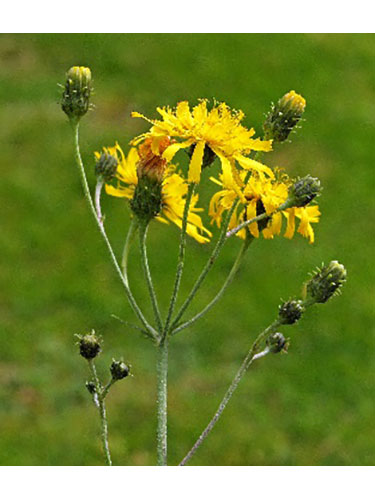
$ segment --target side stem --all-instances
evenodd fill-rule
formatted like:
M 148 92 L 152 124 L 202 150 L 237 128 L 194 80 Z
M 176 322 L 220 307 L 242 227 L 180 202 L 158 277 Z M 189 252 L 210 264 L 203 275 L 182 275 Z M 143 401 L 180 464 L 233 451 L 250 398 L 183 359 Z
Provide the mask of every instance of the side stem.
M 226 233 L 229 223 L 230 219 L 237 204 L 236 200 L 226 215 L 220 232 L 219 237 L 213 250 L 206 264 L 201 273 L 197 279 L 191 291 L 188 296 L 185 300 L 177 314 L 172 324 L 171 329 L 172 330 L 177 326 L 181 318 L 190 304 L 196 294 L 219 255 L 222 248 L 226 240 Z
M 128 284 L 128 275 L 127 270 L 129 254 L 131 245 L 133 241 L 138 225 L 137 220 L 132 218 L 126 238 L 123 250 L 121 264 L 124 278 Z
M 103 392 L 96 370 L 96 368 L 93 360 L 91 358 L 88 362 L 94 381 L 96 390 L 97 402 L 100 417 L 101 427 L 101 434 L 102 444 L 105 456 L 106 462 L 108 466 L 112 466 L 112 462 L 109 448 L 108 437 L 108 425 L 107 421 L 105 401 L 104 401 L 106 393 Z
M 239 383 L 249 367 L 255 360 L 265 356 L 271 351 L 267 346 L 262 352 L 257 352 L 259 348 L 260 343 L 270 335 L 275 332 L 277 328 L 280 324 L 278 320 L 276 320 L 259 335 L 248 352 L 225 394 L 217 410 L 212 418 L 189 452 L 179 464 L 181 466 L 185 465 L 192 457 L 214 427 L 237 388 Z
M 225 291 L 231 283 L 235 276 L 238 271 L 242 261 L 250 244 L 254 239 L 248 236 L 244 242 L 232 267 L 224 283 L 219 291 L 215 297 L 208 303 L 204 309 L 203 309 L 189 320 L 176 327 L 172 332 L 172 335 L 174 335 L 186 328 L 189 327 L 208 312 L 220 299 L 223 295 Z
M 157 324 L 158 330 L 161 334 L 163 328 L 161 316 L 157 299 L 150 270 L 149 265 L 147 254 L 146 243 L 147 236 L 148 224 L 140 224 L 139 229 L 139 239 L 142 265 L 144 272 L 153 309 L 155 318 Z
M 170 324 L 174 310 L 181 282 L 183 272 L 185 255 L 187 222 L 191 200 L 195 189 L 195 184 L 191 183 L 188 187 L 184 209 L 180 239 L 179 253 L 175 281 L 174 286 L 170 302 L 167 316 L 166 320 L 163 334 L 163 338 L 167 337 Z
M 136 302 L 129 288 L 126 280 L 123 276 L 122 272 L 105 231 L 104 226 L 100 220 L 96 211 L 90 192 L 80 152 L 79 143 L 79 127 L 78 123 L 73 123 L 75 153 L 75 157 L 79 170 L 85 196 L 99 229 L 107 247 L 113 264 L 120 278 L 125 290 L 128 299 L 133 310 L 151 337 L 157 338 L 157 333 L 153 327 L 148 323 Z

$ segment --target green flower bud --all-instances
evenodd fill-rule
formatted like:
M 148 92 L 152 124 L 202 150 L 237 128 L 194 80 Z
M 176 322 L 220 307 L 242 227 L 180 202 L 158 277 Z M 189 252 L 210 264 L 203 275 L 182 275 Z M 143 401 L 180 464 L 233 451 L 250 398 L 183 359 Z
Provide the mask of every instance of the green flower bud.
M 89 108 L 90 95 L 92 90 L 91 76 L 91 72 L 89 68 L 85 67 L 73 66 L 67 73 L 67 77 L 62 97 L 61 105 L 63 110 L 71 120 L 79 120 L 84 115 L 85 115 Z
M 101 344 L 99 339 L 96 335 L 94 331 L 92 333 L 81 336 L 79 336 L 79 343 L 80 355 L 86 359 L 90 360 L 96 357 L 101 351 Z
M 288 206 L 303 207 L 310 203 L 315 197 L 319 196 L 322 189 L 320 181 L 318 178 L 315 178 L 310 175 L 304 177 L 299 179 L 290 187 L 289 191 Z
M 114 177 L 115 177 L 118 165 L 118 161 L 116 157 L 111 155 L 107 152 L 103 152 L 95 165 L 95 172 L 96 176 L 103 178 L 106 183 L 110 182 Z
M 120 380 L 127 377 L 128 376 L 130 371 L 129 368 L 124 362 L 120 361 L 113 360 L 113 361 L 110 367 L 110 370 L 112 377 L 113 380 Z
M 266 343 L 272 353 L 287 352 L 287 349 L 289 344 L 287 338 L 286 340 L 284 336 L 281 332 L 277 332 L 269 336 Z
M 345 283 L 347 276 L 347 272 L 344 266 L 337 261 L 331 261 L 328 265 L 323 267 L 322 269 L 318 269 L 311 279 L 307 282 L 306 287 L 307 296 L 310 297 L 313 302 L 318 303 L 324 303 L 335 294 L 337 294 L 341 286 Z
M 301 317 L 304 311 L 304 308 L 301 300 L 290 300 L 285 302 L 279 306 L 279 320 L 283 325 L 289 324 L 293 324 L 297 322 Z
M 92 395 L 96 393 L 96 388 L 95 383 L 91 381 L 87 381 L 86 384 L 85 384 L 88 391 Z
M 305 99 L 294 91 L 292 90 L 286 94 L 278 101 L 276 105 L 273 105 L 263 125 L 263 127 L 265 134 L 265 139 L 271 139 L 275 142 L 281 143 L 286 140 L 293 129 L 297 124 L 301 118 L 305 109 L 306 103 Z

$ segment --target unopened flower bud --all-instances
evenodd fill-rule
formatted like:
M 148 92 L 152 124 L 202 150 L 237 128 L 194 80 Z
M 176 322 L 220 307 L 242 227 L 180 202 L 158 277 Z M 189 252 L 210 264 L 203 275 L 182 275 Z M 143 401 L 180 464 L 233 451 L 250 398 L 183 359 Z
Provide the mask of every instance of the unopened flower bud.
M 95 165 L 95 173 L 98 177 L 102 177 L 106 183 L 110 182 L 115 176 L 117 169 L 118 165 L 118 161 L 116 157 L 112 155 L 105 151 L 105 152 L 101 154 Z
M 281 324 L 293 324 L 297 322 L 301 317 L 304 311 L 304 308 L 301 300 L 290 300 L 285 302 L 279 306 L 279 320 Z
M 131 209 L 139 219 L 147 222 L 158 215 L 162 208 L 162 184 L 167 163 L 167 160 L 162 157 L 163 153 L 170 143 L 169 138 L 165 138 L 155 146 L 151 139 L 146 139 L 143 144 L 139 147 L 138 153 L 140 158 L 137 164 L 137 171 L 138 183 L 135 190 L 133 198 L 130 203 Z
M 129 368 L 124 362 L 120 361 L 113 360 L 113 361 L 110 367 L 110 370 L 112 377 L 113 380 L 120 380 L 127 377 L 129 374 Z
M 86 67 L 73 66 L 67 73 L 67 77 L 62 97 L 61 105 L 63 110 L 71 120 L 79 120 L 88 111 L 90 102 L 90 95 L 92 90 L 91 73 L 90 69 Z
M 301 118 L 305 109 L 306 103 L 305 99 L 293 90 L 286 94 L 278 101 L 276 105 L 273 105 L 263 125 L 266 140 L 272 139 L 275 142 L 284 142 Z
M 320 181 L 318 178 L 315 178 L 310 175 L 304 177 L 299 179 L 290 187 L 289 192 L 288 205 L 290 206 L 301 207 L 305 206 L 311 202 L 315 197 L 319 196 L 322 189 Z
M 288 342 L 285 338 L 283 334 L 279 332 L 273 333 L 275 334 L 270 335 L 268 339 L 267 340 L 267 345 L 272 353 L 286 352 L 288 347 Z
M 337 261 L 331 261 L 329 264 L 316 272 L 306 285 L 307 296 L 311 298 L 316 303 L 324 303 L 338 291 L 345 282 L 347 277 L 347 272 L 344 266 Z
M 95 358 L 101 351 L 101 344 L 99 339 L 93 330 L 92 333 L 87 334 L 79 337 L 79 347 L 81 356 L 88 360 Z
M 86 383 L 86 387 L 89 393 L 93 395 L 94 394 L 96 393 L 96 388 L 95 383 L 91 381 L 87 381 Z

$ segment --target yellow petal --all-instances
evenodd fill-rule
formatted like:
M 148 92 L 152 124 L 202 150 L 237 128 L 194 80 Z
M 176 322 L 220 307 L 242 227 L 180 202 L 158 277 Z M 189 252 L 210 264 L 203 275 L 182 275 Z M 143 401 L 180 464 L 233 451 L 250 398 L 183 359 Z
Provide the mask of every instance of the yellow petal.
M 168 161 L 168 162 L 172 160 L 176 153 L 181 149 L 183 149 L 189 147 L 194 142 L 191 140 L 190 140 L 178 143 L 174 143 L 167 147 L 164 152 L 162 156 L 162 157 Z
M 188 174 L 188 183 L 199 183 L 200 179 L 202 166 L 205 143 L 204 141 L 199 141 L 196 145 L 190 162 Z
M 283 213 L 287 219 L 287 228 L 283 236 L 290 239 L 294 237 L 293 236 L 295 231 L 295 210 L 296 209 L 292 208 L 285 211 Z
M 257 161 L 247 157 L 245 157 L 242 155 L 236 155 L 235 158 L 242 167 L 247 170 L 253 170 L 255 171 L 264 173 L 268 175 L 269 177 L 274 178 L 274 174 L 271 168 L 268 167 Z
M 187 128 L 191 127 L 193 122 L 192 117 L 189 106 L 189 103 L 186 101 L 182 101 L 177 104 L 176 113 L 177 118 L 179 119 L 183 126 Z

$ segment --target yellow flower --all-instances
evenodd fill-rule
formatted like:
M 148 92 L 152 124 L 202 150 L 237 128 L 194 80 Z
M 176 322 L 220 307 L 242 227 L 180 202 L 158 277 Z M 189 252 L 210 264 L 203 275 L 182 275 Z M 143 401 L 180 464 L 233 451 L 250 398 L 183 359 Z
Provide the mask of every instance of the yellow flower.
M 243 169 L 266 173 L 269 177 L 273 177 L 273 171 L 261 163 L 247 157 L 251 151 L 270 151 L 272 147 L 272 141 L 264 141 L 252 138 L 255 133 L 254 129 L 248 129 L 241 124 L 244 117 L 244 112 L 231 110 L 225 103 L 215 104 L 211 110 L 207 110 L 207 101 L 203 100 L 191 110 L 188 101 L 178 103 L 175 111 L 168 107 L 157 108 L 158 113 L 162 116 L 162 120 L 151 120 L 134 111 L 131 116 L 143 118 L 152 124 L 150 131 L 140 136 L 133 141 L 135 145 L 147 138 L 152 138 L 153 144 L 153 150 L 157 150 L 159 142 L 166 137 L 181 139 L 181 142 L 174 142 L 163 152 L 163 157 L 170 162 L 178 150 L 189 148 L 194 145 L 188 172 L 188 182 L 193 183 L 199 183 L 205 153 L 211 152 L 217 155 L 221 161 L 223 174 L 229 179 L 239 180 L 235 165 L 236 160 Z
M 118 161 L 118 166 L 116 175 L 117 181 L 117 186 L 106 184 L 105 188 L 107 193 L 112 196 L 125 198 L 132 201 L 138 181 L 139 174 L 149 173 L 151 167 L 155 167 L 154 171 L 156 176 L 160 174 L 160 164 L 155 164 L 150 156 L 144 150 L 139 151 L 133 147 L 130 150 L 126 158 L 120 146 L 116 143 L 115 147 L 103 148 L 104 152 L 116 157 Z M 174 166 L 169 165 L 163 172 L 162 187 L 162 194 L 161 213 L 155 217 L 158 221 L 168 224 L 170 220 L 181 229 L 186 196 L 188 188 L 187 182 L 176 172 Z M 194 195 L 191 202 L 188 216 L 187 233 L 200 243 L 206 243 L 212 235 L 203 225 L 201 218 L 197 213 L 204 210 L 196 207 L 198 200 L 198 195 Z M 96 152 L 95 156 L 100 158 L 100 153 Z M 137 174 L 137 169 L 142 171 Z
M 314 233 L 311 223 L 319 222 L 320 211 L 318 206 L 294 207 L 275 213 L 278 207 L 288 199 L 288 190 L 291 182 L 286 174 L 280 175 L 280 170 L 274 179 L 267 178 L 263 173 L 253 174 L 243 189 L 240 202 L 233 213 L 229 225 L 229 229 L 234 229 L 245 220 L 249 220 L 263 213 L 269 214 L 270 217 L 260 222 L 254 222 L 247 227 L 254 238 L 258 238 L 261 231 L 264 238 L 271 239 L 276 235 L 280 234 L 282 227 L 282 214 L 287 220 L 287 226 L 284 236 L 291 239 L 295 232 L 295 218 L 300 219 L 298 232 L 310 240 L 310 244 L 314 242 Z M 211 178 L 211 180 L 223 188 L 214 194 L 210 202 L 209 213 L 212 223 L 216 223 L 220 228 L 223 213 L 229 210 L 239 194 L 231 185 L 227 185 L 221 175 L 221 181 Z M 245 239 L 247 229 L 244 228 L 236 233 L 241 238 Z M 243 172 L 241 176 L 243 181 L 245 176 Z

